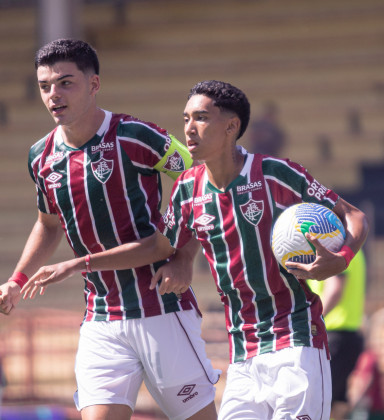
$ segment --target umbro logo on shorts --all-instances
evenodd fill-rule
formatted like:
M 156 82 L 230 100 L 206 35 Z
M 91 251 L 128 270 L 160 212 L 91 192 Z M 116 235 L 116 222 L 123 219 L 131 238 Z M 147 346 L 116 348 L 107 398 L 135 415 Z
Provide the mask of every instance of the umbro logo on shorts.
M 193 390 L 194 389 L 196 385 L 194 384 L 192 385 L 186 385 L 181 389 L 177 395 L 179 396 L 183 396 L 190 395 Z
M 302 416 L 297 416 L 296 419 L 299 420 L 311 420 L 311 417 L 307 415 L 300 415 Z
M 194 384 L 189 384 L 191 385 L 186 385 L 181 389 L 177 395 L 180 396 L 187 396 L 186 398 L 182 400 L 183 402 L 184 403 L 185 403 L 193 398 L 198 395 L 198 392 L 196 392 L 192 393 L 196 385 Z

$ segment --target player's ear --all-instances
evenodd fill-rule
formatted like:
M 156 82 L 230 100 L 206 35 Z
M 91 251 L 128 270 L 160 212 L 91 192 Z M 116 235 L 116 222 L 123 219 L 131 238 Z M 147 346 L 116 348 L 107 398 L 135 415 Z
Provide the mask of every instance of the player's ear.
M 233 136 L 234 135 L 236 135 L 236 138 L 240 130 L 241 122 L 238 116 L 235 115 L 230 118 L 229 118 L 227 126 L 227 133 Z
M 90 88 L 91 94 L 97 94 L 100 89 L 100 79 L 98 75 L 94 74 L 90 77 Z

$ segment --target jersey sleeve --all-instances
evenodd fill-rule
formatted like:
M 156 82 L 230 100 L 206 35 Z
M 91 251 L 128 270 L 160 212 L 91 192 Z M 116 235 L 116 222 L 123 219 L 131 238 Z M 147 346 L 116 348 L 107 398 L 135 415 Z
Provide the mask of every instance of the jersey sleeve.
M 192 196 L 186 196 L 185 186 L 182 175 L 174 184 L 169 204 L 158 225 L 158 229 L 163 235 L 167 237 L 174 248 L 181 248 L 192 238 L 193 234 L 192 230 L 188 226 L 188 222 L 192 216 Z
M 28 168 L 30 175 L 32 179 L 35 184 L 37 197 L 37 204 L 38 210 L 44 213 L 49 214 L 56 214 L 56 209 L 50 202 L 47 196 L 45 189 L 44 183 L 39 177 L 39 169 L 40 161 L 45 144 L 45 138 L 44 138 L 30 148 L 28 159 Z
M 263 158 L 263 173 L 271 193 L 276 204 L 279 208 L 283 209 L 293 204 L 301 202 L 309 202 L 323 205 L 332 210 L 339 198 L 336 193 L 319 182 L 301 165 L 286 159 L 278 159 L 270 157 Z
M 121 121 L 118 130 L 118 134 L 120 145 L 135 167 L 137 171 L 144 175 L 152 175 L 156 172 L 163 172 L 175 180 L 182 172 L 192 166 L 192 160 L 186 147 L 172 135 L 154 124 L 130 118 L 131 119 Z

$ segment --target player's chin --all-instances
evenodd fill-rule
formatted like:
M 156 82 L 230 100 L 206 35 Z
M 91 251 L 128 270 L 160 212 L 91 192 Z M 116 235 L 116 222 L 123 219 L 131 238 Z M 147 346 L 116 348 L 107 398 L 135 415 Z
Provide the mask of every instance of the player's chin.
M 199 159 L 198 156 L 199 155 L 197 151 L 195 150 L 197 149 L 192 148 L 188 148 L 189 153 L 191 157 L 193 160 L 197 160 Z

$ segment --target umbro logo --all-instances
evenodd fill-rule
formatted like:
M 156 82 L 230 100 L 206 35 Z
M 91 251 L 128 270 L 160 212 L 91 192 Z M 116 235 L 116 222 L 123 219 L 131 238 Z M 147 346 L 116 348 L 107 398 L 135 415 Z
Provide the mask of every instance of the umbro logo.
M 300 415 L 302 416 L 297 416 L 296 419 L 299 420 L 311 420 L 311 417 L 308 415 Z
M 210 223 L 214 220 L 215 220 L 215 216 L 214 216 L 207 214 L 202 214 L 196 219 L 195 220 L 195 225 L 199 225 L 201 226 L 197 226 L 197 231 L 206 231 L 214 229 L 214 225 Z
M 62 175 L 56 172 L 52 172 L 46 179 L 46 181 L 51 182 L 49 183 L 54 183 L 58 181 L 58 180 L 62 178 Z
M 187 397 L 182 400 L 184 404 L 185 403 L 193 398 L 198 395 L 198 393 L 197 391 L 193 393 L 192 393 L 194 389 L 196 386 L 195 384 L 191 384 L 189 385 L 184 385 L 177 395 L 178 396 L 185 396 Z
M 206 225 L 215 219 L 215 217 L 211 215 L 207 214 L 202 214 L 202 215 L 198 217 L 195 221 L 196 224 L 204 225 L 204 226 Z
M 61 183 L 56 181 L 59 181 L 62 177 L 62 175 L 56 172 L 52 172 L 46 179 L 46 180 L 49 184 L 48 185 L 48 189 L 52 189 L 61 187 Z

